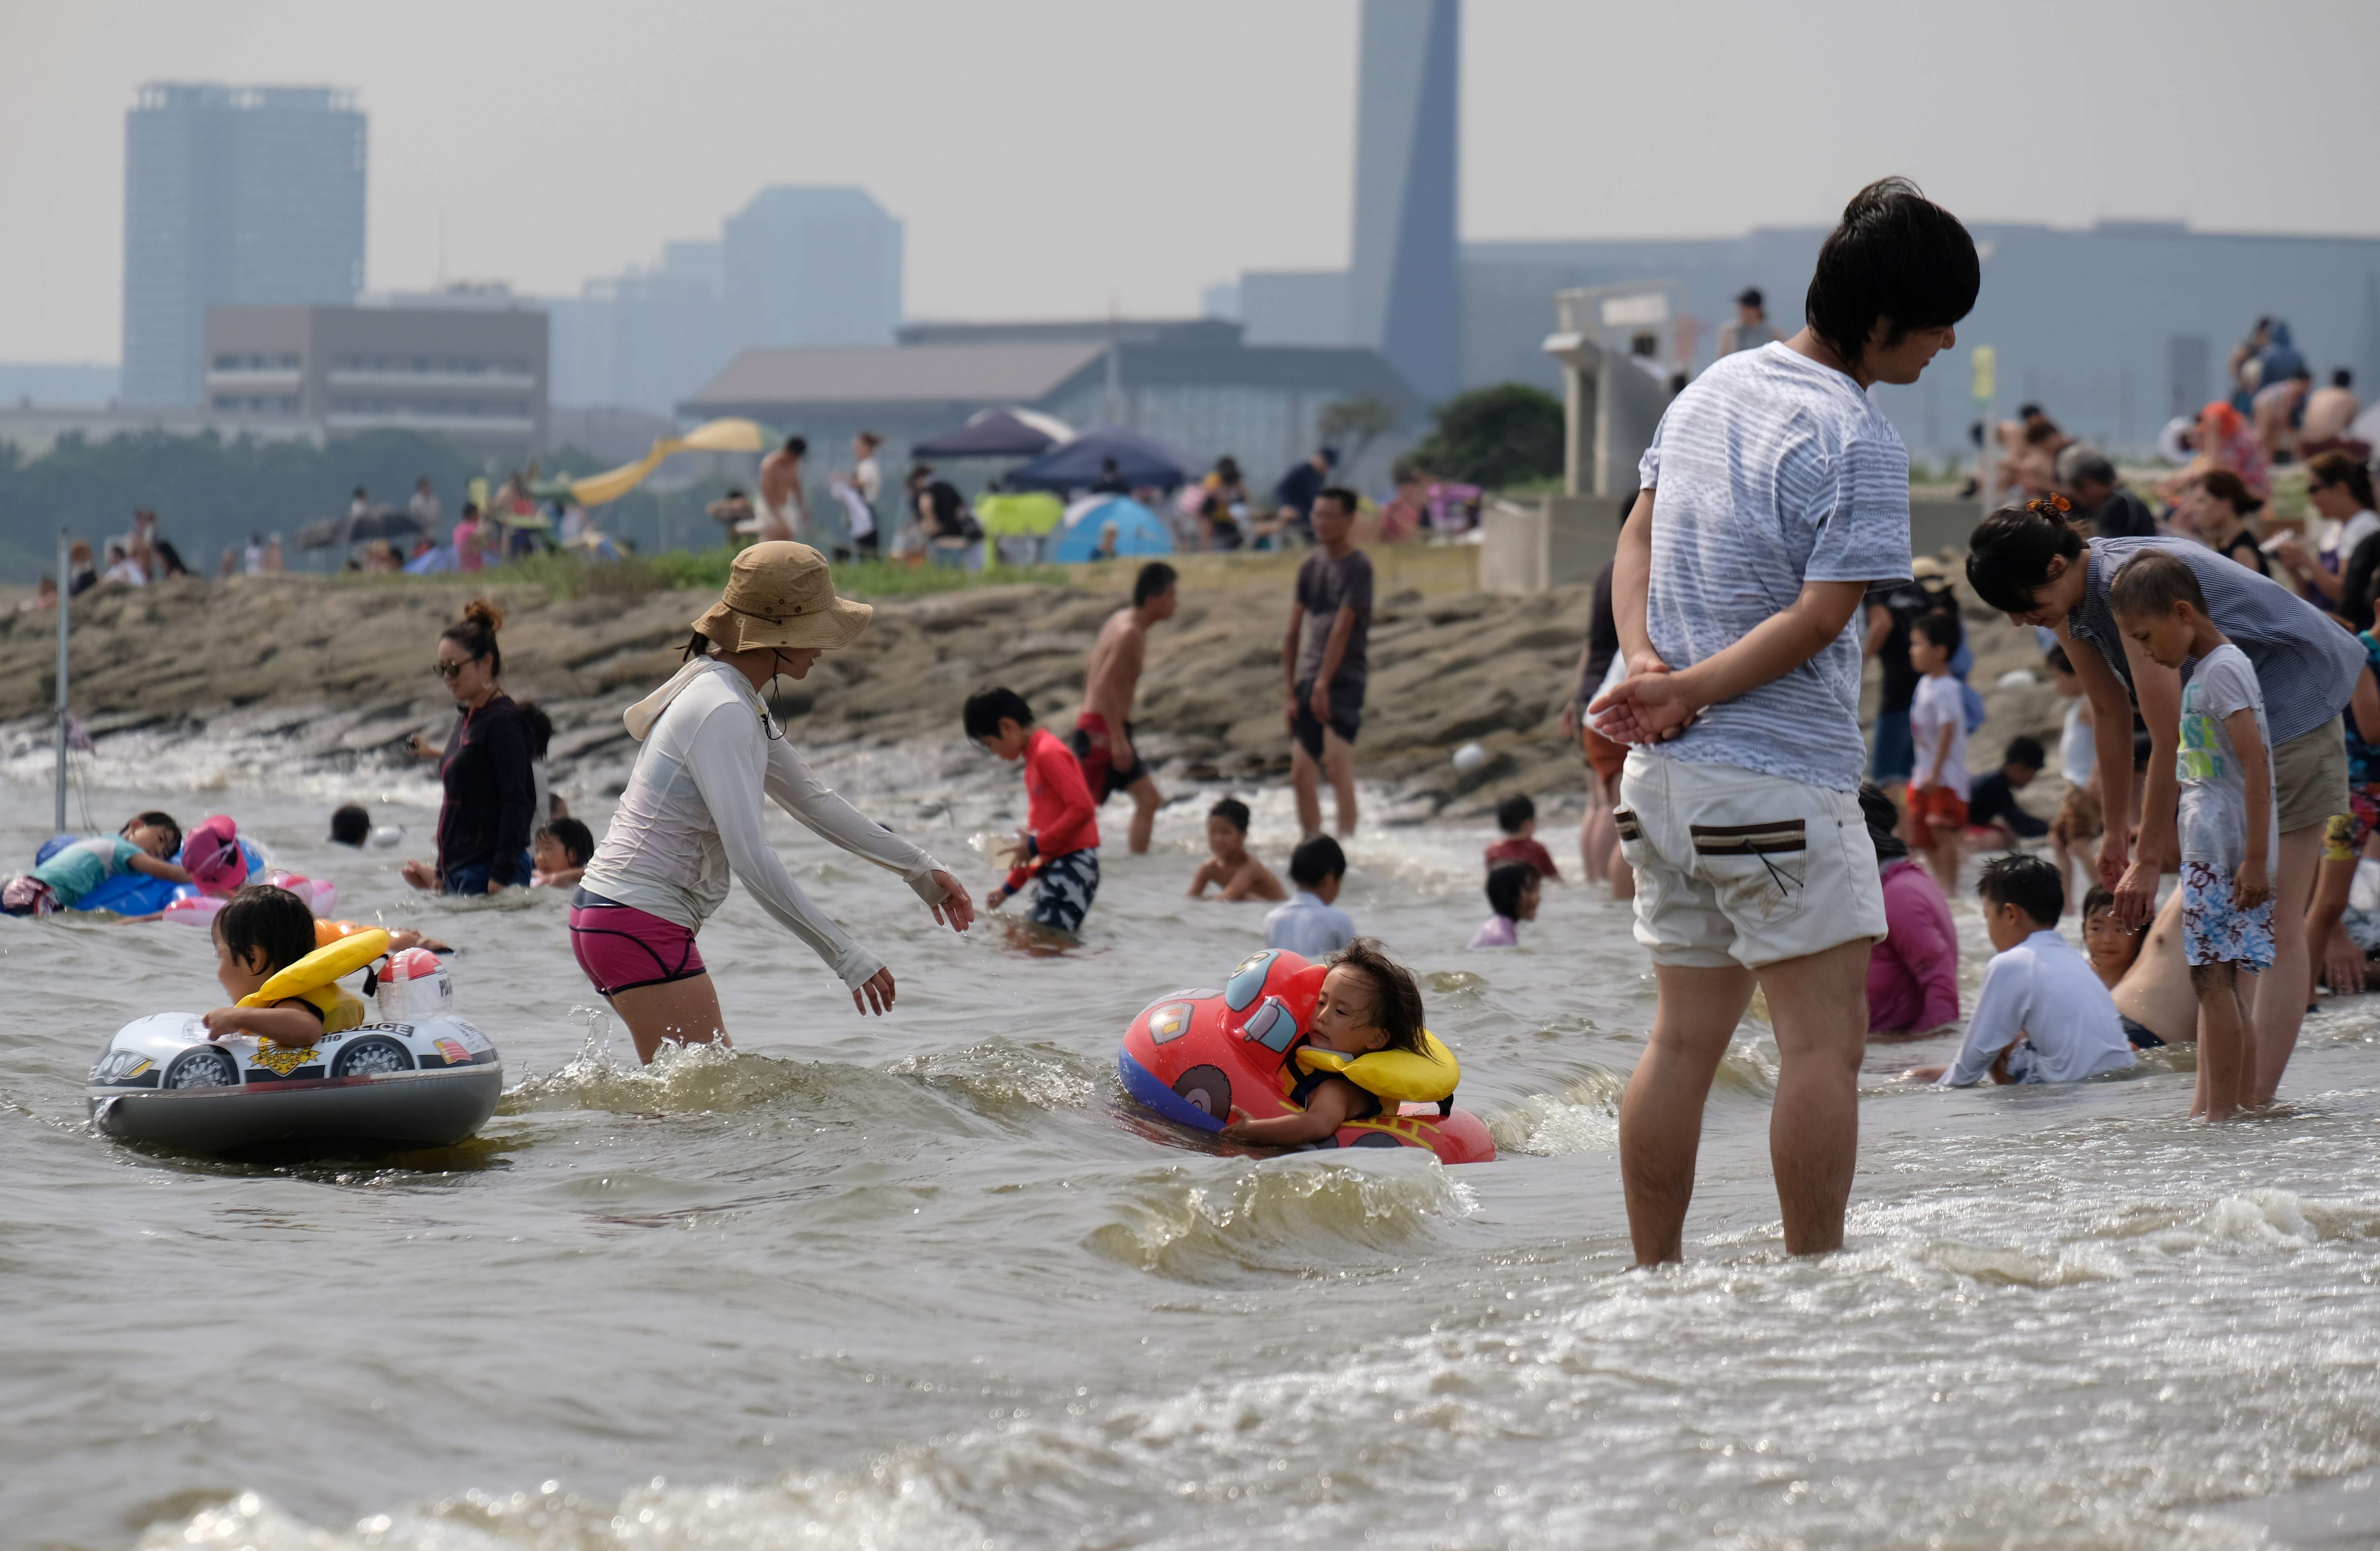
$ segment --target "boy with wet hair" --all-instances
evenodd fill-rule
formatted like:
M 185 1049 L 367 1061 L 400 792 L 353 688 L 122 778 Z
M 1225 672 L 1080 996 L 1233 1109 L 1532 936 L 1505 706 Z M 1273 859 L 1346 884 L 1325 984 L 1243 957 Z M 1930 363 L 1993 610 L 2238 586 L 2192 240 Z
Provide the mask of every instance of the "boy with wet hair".
M 1501 865 L 1512 863 L 1525 864 L 1536 871 L 1541 879 L 1561 880 L 1554 861 L 1545 847 L 1535 840 L 1536 812 L 1533 799 L 1525 794 L 1514 794 L 1500 800 L 1496 810 L 1497 823 L 1506 838 L 1489 844 L 1483 856 L 1487 866 L 1491 870 Z
M 1351 918 L 1332 903 L 1340 893 L 1347 866 L 1343 851 L 1334 837 L 1315 834 L 1301 842 L 1293 853 L 1290 878 L 1296 891 L 1293 898 L 1267 915 L 1267 945 L 1317 960 L 1343 950 L 1356 938 Z
M 1028 803 L 1028 824 L 1004 850 L 1012 866 L 1005 880 L 988 894 L 987 908 L 996 910 L 1032 879 L 1037 885 L 1028 918 L 1033 925 L 1074 939 L 1096 895 L 1099 880 L 1096 808 L 1074 752 L 1046 729 L 1038 725 L 1026 699 L 1006 686 L 992 686 L 971 695 L 963 709 L 963 723 L 968 738 L 1007 761 L 1023 763 Z
M 346 805 L 334 811 L 330 819 L 330 839 L 332 842 L 355 848 L 362 848 L 370 837 L 371 824 L 368 810 L 358 805 Z
M 2256 1072 L 2255 1027 L 2237 976 L 2273 966 L 2274 866 L 2280 845 L 2269 732 L 2259 679 L 2248 659 L 2209 618 L 2204 592 L 2193 569 L 2174 555 L 2150 550 L 2128 560 L 2108 586 L 2108 603 L 2119 628 L 2158 665 L 2175 669 L 2195 662 L 2182 691 L 2177 764 L 2184 953 L 2200 1010 L 2199 1085 L 2191 1113 L 2221 1122 L 2254 1099 Z
M 1245 849 L 1245 842 L 1251 817 L 1247 805 L 1232 798 L 1223 798 L 1210 808 L 1206 829 L 1211 857 L 1197 868 L 1188 891 L 1189 897 L 1199 898 L 1210 884 L 1220 887 L 1222 899 L 1227 902 L 1255 899 L 1276 902 L 1287 900 L 1287 891 L 1264 865 Z
M 1952 1065 L 1914 1068 L 1903 1077 L 1951 1086 L 1971 1086 L 1986 1076 L 2002 1084 L 2072 1082 L 2130 1066 L 2134 1059 L 2110 994 L 2091 965 L 2056 929 L 2064 907 L 2064 886 L 2054 866 L 2043 858 L 2017 854 L 1996 858 L 1985 866 L 1977 889 L 1996 956 L 1987 963 L 1976 1007 L 1959 1056 Z

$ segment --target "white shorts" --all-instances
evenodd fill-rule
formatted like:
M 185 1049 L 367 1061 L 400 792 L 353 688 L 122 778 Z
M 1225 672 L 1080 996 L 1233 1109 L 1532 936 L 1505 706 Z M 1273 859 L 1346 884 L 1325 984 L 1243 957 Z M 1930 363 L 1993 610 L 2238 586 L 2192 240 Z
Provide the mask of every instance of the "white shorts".
M 1693 967 L 1760 966 L 1820 951 L 1849 941 L 1881 939 L 1887 931 L 1877 858 L 1855 795 L 1731 766 L 1693 763 L 1633 748 L 1627 757 L 1614 815 L 1625 857 L 1635 873 L 1635 936 L 1661 964 Z

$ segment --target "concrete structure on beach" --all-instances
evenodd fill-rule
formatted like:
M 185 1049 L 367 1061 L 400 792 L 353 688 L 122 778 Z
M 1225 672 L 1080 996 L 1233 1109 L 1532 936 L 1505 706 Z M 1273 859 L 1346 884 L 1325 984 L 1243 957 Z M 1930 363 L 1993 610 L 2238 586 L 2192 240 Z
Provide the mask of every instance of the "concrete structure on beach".
M 366 122 L 351 93 L 327 88 L 238 88 L 212 84 L 154 83 L 142 87 L 126 120 L 122 398 L 139 406 L 196 406 L 201 400 L 204 320 L 208 308 L 227 305 L 346 304 L 361 293 L 364 277 Z

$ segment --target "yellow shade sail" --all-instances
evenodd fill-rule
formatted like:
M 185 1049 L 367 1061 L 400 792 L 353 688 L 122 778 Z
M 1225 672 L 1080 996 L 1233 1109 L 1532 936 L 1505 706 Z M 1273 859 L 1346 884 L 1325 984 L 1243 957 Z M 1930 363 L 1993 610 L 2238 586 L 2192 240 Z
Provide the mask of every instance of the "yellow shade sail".
M 754 420 L 731 418 L 708 421 L 679 437 L 656 440 L 647 456 L 620 467 L 570 482 L 571 500 L 582 506 L 594 506 L 615 501 L 638 487 L 669 456 L 679 452 L 760 453 L 766 445 L 766 435 Z

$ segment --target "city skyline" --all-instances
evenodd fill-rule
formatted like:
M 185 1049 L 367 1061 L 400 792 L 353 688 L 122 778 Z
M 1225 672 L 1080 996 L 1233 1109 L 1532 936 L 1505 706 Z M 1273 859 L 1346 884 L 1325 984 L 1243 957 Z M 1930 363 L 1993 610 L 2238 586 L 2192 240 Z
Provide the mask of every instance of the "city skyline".
M 586 280 L 650 263 L 666 240 L 702 232 L 771 182 L 865 187 L 907 231 L 906 313 L 914 318 L 1196 313 L 1201 288 L 1246 270 L 1344 266 L 1351 219 L 1358 6 L 1218 5 L 1194 14 L 1043 4 L 1029 29 L 1003 18 L 895 3 L 856 15 L 729 3 L 648 44 L 627 9 L 592 3 L 559 35 L 544 13 L 426 3 L 388 36 L 279 0 L 225 14 L 140 3 L 50 9 L 6 0 L 13 51 L 0 67 L 0 198 L 39 238 L 0 258 L 0 360 L 118 359 L 123 114 L 142 79 L 326 83 L 353 91 L 373 120 L 368 287 L 421 291 L 443 278 L 502 279 L 525 294 L 574 296 Z M 2380 106 L 2354 77 L 2380 30 L 2369 8 L 2312 4 L 2285 30 L 2215 7 L 2008 6 L 1987 33 L 1957 18 L 1837 3 L 1779 17 L 1745 4 L 1678 16 L 1579 16 L 1569 6 L 1475 5 L 1463 18 L 1460 230 L 1464 239 L 1735 234 L 1766 225 L 1824 224 L 1866 176 L 1902 170 L 1967 217 L 2082 226 L 2106 216 L 2185 219 L 2197 230 L 2368 233 L 2373 173 L 2358 150 L 2380 132 Z M 2261 153 L 2228 115 L 2197 111 L 2214 82 L 2282 81 L 2321 123 L 2283 158 Z M 538 91 L 496 91 L 515 62 L 532 60 Z M 1160 112 L 1187 95 L 1213 111 Z

